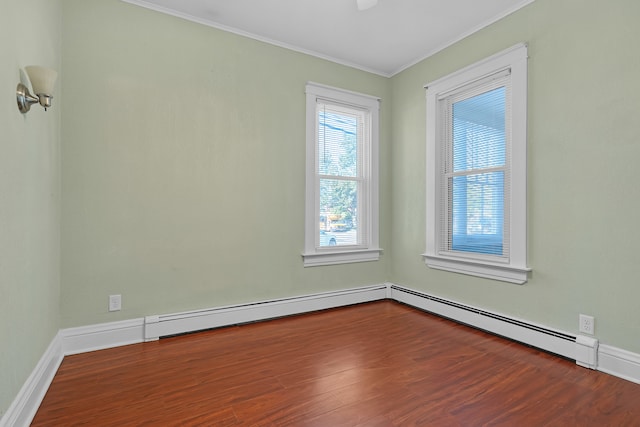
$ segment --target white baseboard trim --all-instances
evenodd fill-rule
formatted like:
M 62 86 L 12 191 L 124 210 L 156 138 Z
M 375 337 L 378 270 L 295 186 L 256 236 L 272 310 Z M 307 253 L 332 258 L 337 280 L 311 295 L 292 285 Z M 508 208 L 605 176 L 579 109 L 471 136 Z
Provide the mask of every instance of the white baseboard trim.
M 387 285 L 383 284 L 358 288 L 259 302 L 179 313 L 151 316 L 120 321 L 64 329 L 60 331 L 63 355 L 70 355 L 143 342 L 153 340 L 163 336 L 185 333 L 206 329 L 269 319 L 279 317 L 383 299 L 387 298 Z
M 63 359 L 62 344 L 59 332 L 53 339 L 7 411 L 0 419 L 0 427 L 19 427 L 28 426 L 33 419 Z
M 634 353 L 599 343 L 596 339 L 572 334 L 501 315 L 422 293 L 390 283 L 252 303 L 179 313 L 151 316 L 122 321 L 61 330 L 62 355 L 68 355 L 154 340 L 159 337 L 274 318 L 384 299 L 390 299 L 502 336 L 575 360 L 579 365 L 607 373 L 640 384 L 640 354 Z
M 384 284 L 358 288 L 260 302 L 164 315 L 149 316 L 145 317 L 145 324 L 144 337 L 146 341 L 156 340 L 160 337 L 232 325 L 264 320 L 326 309 L 379 300 L 386 299 L 388 286 Z
M 635 353 L 614 347 L 601 344 L 598 350 L 598 370 L 629 381 L 640 384 L 640 354 Z
M 568 333 L 499 314 L 438 297 L 395 285 L 391 285 L 391 298 L 395 300 L 412 306 L 488 332 L 508 338 L 566 357 L 576 360 L 576 336 Z
M 490 312 L 419 292 L 393 284 L 388 284 L 390 291 L 389 298 L 458 322 L 521 342 L 575 360 L 578 365 L 603 372 L 636 383 L 640 384 L 640 354 L 599 343 L 596 338 L 571 334 L 521 320 L 506 317 L 500 314 Z
M 164 336 L 251 322 L 384 299 L 390 299 L 499 335 L 575 360 L 583 366 L 598 370 L 629 381 L 640 384 L 640 354 L 601 344 L 594 338 L 578 336 L 454 302 L 389 283 L 377 285 L 323 293 L 180 313 L 154 316 L 60 330 L 54 338 L 30 376 L 0 421 L 0 427 L 27 427 L 35 415 L 62 360 L 63 356 L 154 340 Z
M 144 318 L 137 318 L 128 320 L 64 329 L 60 331 L 64 355 L 70 355 L 126 345 L 143 342 Z
M 63 356 L 128 345 L 156 339 L 161 336 L 190 332 L 211 328 L 257 321 L 384 299 L 388 297 L 388 285 L 377 285 L 289 298 L 173 314 L 146 317 L 159 320 L 145 326 L 145 318 L 141 318 L 63 329 L 56 335 L 7 411 L 0 419 L 0 427 L 21 427 L 29 425 L 36 413 L 62 361 Z

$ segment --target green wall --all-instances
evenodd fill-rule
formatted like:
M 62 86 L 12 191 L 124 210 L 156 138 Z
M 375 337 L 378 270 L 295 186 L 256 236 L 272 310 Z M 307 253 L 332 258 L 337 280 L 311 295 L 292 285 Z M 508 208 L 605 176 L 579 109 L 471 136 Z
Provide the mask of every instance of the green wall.
M 638 51 L 640 4 L 634 0 L 540 0 L 389 79 L 367 73 L 133 6 L 118 0 L 3 0 L 0 26 L 2 98 L 0 118 L 0 415 L 7 409 L 58 329 L 187 310 L 333 290 L 388 281 L 559 329 L 576 332 L 579 312 L 596 316 L 596 336 L 604 343 L 639 353 L 640 312 L 636 309 L 640 288 L 635 284 L 636 244 L 640 240 L 637 160 L 640 156 L 639 127 L 636 113 L 640 104 L 640 56 Z M 421 257 L 425 247 L 425 83 L 522 41 L 529 43 L 529 120 L 528 171 L 529 264 L 534 270 L 528 283 L 520 286 L 427 269 Z M 304 85 L 310 80 L 381 97 L 381 245 L 385 250 L 379 262 L 309 268 L 302 268 L 304 213 Z M 38 107 L 23 117 L 13 102 L 20 67 L 31 63 L 53 66 L 62 72 L 53 108 L 46 113 Z M 118 293 L 123 295 L 123 311 L 108 313 L 107 296 Z M 30 31 L 22 30 L 26 18 Z
M 135 6 L 116 0 L 65 0 L 64 5 L 63 47 L 65 96 L 62 153 L 62 328 L 124 319 L 382 283 L 388 278 L 389 262 L 386 252 L 378 262 L 323 267 L 303 268 L 301 256 L 304 238 L 305 83 L 310 80 L 381 97 L 381 246 L 386 250 L 390 242 L 390 80 L 384 78 Z M 124 310 L 110 314 L 107 309 L 108 294 L 122 294 Z
M 393 208 L 391 265 L 393 282 L 476 306 L 568 331 L 577 332 L 579 312 L 596 317 L 596 335 L 603 343 L 640 353 L 638 334 L 640 328 L 640 287 L 637 283 L 640 195 L 638 162 L 640 158 L 640 125 L 637 117 L 640 104 L 640 57 L 638 53 L 640 2 L 632 0 L 600 1 L 539 0 L 392 78 L 392 182 L 391 201 Z M 528 203 L 529 265 L 533 270 L 530 280 L 521 286 L 433 270 L 426 267 L 420 255 L 425 249 L 425 84 L 519 42 L 529 42 Z
M 60 70 L 60 2 L 50 0 L 3 0 L 0 15 L 0 101 L 0 208 L 0 417 L 4 414 L 59 329 L 59 223 L 60 201 L 59 180 L 60 84 L 54 93 L 53 108 L 46 112 L 36 104 L 26 116 L 18 112 L 15 95 L 16 87 L 21 80 L 20 69 L 27 65 L 44 65 Z

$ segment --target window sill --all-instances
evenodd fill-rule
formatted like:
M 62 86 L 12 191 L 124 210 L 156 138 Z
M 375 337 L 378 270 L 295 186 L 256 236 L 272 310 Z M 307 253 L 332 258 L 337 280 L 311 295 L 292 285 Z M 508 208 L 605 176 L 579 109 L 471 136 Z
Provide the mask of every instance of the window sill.
M 518 284 L 524 284 L 528 279 L 528 274 L 532 268 L 515 266 L 504 264 L 505 265 L 484 262 L 480 262 L 464 259 L 452 258 L 423 254 L 426 265 L 431 268 L 458 273 Z
M 382 249 L 378 248 L 376 249 L 366 249 L 350 250 L 323 252 L 303 253 L 304 267 L 308 267 L 328 265 L 375 261 L 379 260 Z

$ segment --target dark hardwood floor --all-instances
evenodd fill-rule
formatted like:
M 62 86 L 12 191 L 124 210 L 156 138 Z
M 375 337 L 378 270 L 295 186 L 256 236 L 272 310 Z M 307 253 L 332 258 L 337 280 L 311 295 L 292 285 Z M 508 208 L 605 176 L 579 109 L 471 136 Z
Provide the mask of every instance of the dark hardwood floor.
M 640 426 L 640 385 L 580 367 L 573 362 L 392 302 L 384 301 L 252 324 L 225 328 L 134 345 L 65 357 L 61 366 L 33 422 L 32 426 L 323 426 L 611 426 Z

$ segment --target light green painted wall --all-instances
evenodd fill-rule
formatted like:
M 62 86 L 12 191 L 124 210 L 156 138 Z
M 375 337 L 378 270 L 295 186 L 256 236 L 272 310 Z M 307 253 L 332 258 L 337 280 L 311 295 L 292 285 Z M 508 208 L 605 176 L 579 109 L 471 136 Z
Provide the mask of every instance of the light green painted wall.
M 640 353 L 640 328 L 640 287 L 637 283 L 640 197 L 640 169 L 640 123 L 637 118 L 640 104 L 640 56 L 638 52 L 640 3 L 633 0 L 598 1 L 538 0 L 525 8 L 409 69 L 393 78 L 392 121 L 393 125 L 392 164 L 392 280 L 397 283 L 459 301 L 576 333 L 579 312 L 596 316 L 596 335 L 603 343 Z M 520 286 L 432 270 L 425 266 L 420 255 L 425 250 L 425 84 L 448 73 L 522 41 L 529 43 L 528 218 L 529 244 L 529 264 L 534 273 L 527 284 Z
M 379 262 L 303 269 L 301 256 L 304 224 L 305 83 L 309 80 L 382 97 L 381 154 L 381 246 L 386 249 L 390 242 L 390 80 L 114 0 L 64 0 L 63 48 L 65 97 L 62 154 L 62 328 L 165 313 L 319 292 L 384 282 L 388 278 L 389 258 L 386 252 Z M 123 296 L 123 310 L 113 314 L 106 309 L 109 293 Z
M 20 68 L 29 65 L 44 65 L 60 70 L 60 2 L 51 0 L 2 0 L 0 7 L 0 101 L 0 417 L 5 413 L 44 352 L 59 329 L 59 176 L 60 86 L 56 88 L 53 108 L 46 112 L 40 106 L 34 106 L 26 116 L 18 111 L 15 99 L 16 84 L 21 80 Z
M 635 115 L 640 101 L 640 55 L 635 55 L 640 4 L 631 0 L 611 1 L 541 0 L 401 73 L 390 80 L 112 0 L 3 0 L 0 26 L 2 98 L 0 118 L 0 415 L 5 412 L 59 328 L 379 283 L 385 280 L 576 333 L 578 312 L 596 316 L 596 335 L 605 343 L 639 353 L 640 289 L 635 283 L 638 195 L 639 126 Z M 424 250 L 425 108 L 423 84 L 521 41 L 529 42 L 529 259 L 534 271 L 529 283 L 519 286 L 427 269 L 420 255 Z M 304 83 L 309 80 L 379 96 L 383 99 L 381 137 L 381 244 L 386 250 L 380 262 L 304 269 L 300 257 L 303 239 L 304 161 Z M 38 107 L 23 117 L 13 101 L 20 68 L 31 62 L 62 69 L 53 109 L 46 113 Z M 107 313 L 107 295 L 121 292 L 125 309 L 117 313 Z M 27 18 L 30 30 L 19 27 Z
M 0 18 L 1 65 L 0 148 L 0 414 L 6 410 L 58 329 L 142 316 L 318 292 L 391 280 L 402 285 L 576 333 L 578 312 L 596 316 L 596 335 L 605 343 L 639 353 L 640 312 L 635 307 L 640 295 L 635 283 L 638 195 L 636 159 L 640 157 L 636 113 L 640 100 L 640 56 L 635 54 L 640 6 L 636 1 L 540 0 L 390 79 L 373 75 L 112 0 L 68 0 L 60 1 L 3 0 Z M 425 110 L 423 84 L 521 41 L 529 42 L 529 259 L 534 271 L 529 283 L 519 286 L 427 269 L 420 255 L 425 247 Z M 309 80 L 379 96 L 383 99 L 381 137 L 381 242 L 385 252 L 380 262 L 304 269 L 302 265 L 304 178 L 304 83 Z M 63 69 L 52 111 L 37 108 L 26 117 L 19 114 L 13 102 L 19 67 L 34 62 Z M 108 314 L 107 295 L 122 293 L 124 310 Z M 27 16 L 31 31 L 18 31 Z

